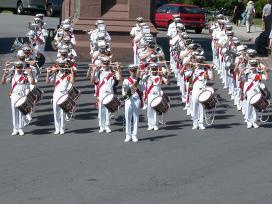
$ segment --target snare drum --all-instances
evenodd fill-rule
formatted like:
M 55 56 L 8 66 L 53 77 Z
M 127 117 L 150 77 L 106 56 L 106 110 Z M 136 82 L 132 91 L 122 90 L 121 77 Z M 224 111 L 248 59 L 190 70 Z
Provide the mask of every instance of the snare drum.
M 257 111 L 262 112 L 260 111 L 266 110 L 266 109 L 269 105 L 269 103 L 265 96 L 261 93 L 258 93 L 254 95 L 250 100 L 250 104 L 255 107 Z
M 30 114 L 32 111 L 33 105 L 27 96 L 24 96 L 17 100 L 16 104 L 15 102 L 15 107 L 19 109 L 24 115 Z
M 158 96 L 152 100 L 150 106 L 151 104 L 151 106 L 156 112 L 160 114 L 162 113 L 166 113 L 170 107 L 170 102 L 169 97 L 165 94 L 161 95 L 163 96 Z
M 35 87 L 33 87 L 31 91 L 33 94 L 33 96 L 34 94 L 36 98 L 35 101 L 36 103 L 41 100 L 43 93 L 36 85 Z
M 36 97 L 32 91 L 30 91 L 32 90 L 28 91 L 27 96 L 26 94 L 27 99 L 31 102 L 32 106 L 36 103 Z
M 80 91 L 77 89 L 70 83 L 70 85 L 69 83 L 67 90 L 68 88 L 68 93 L 69 97 L 73 99 L 75 101 L 79 98 L 80 94 Z
M 58 107 L 59 105 L 65 113 L 70 113 L 74 112 L 75 108 L 75 104 L 76 105 L 74 101 L 70 98 L 68 94 L 66 94 L 62 96 L 58 99 L 57 103 Z
M 214 91 L 211 87 L 207 87 L 203 92 L 201 92 L 198 98 L 199 102 L 205 107 L 205 109 L 209 110 L 214 108 L 216 106 L 217 100 L 215 96 Z
M 103 98 L 102 103 L 109 111 L 110 112 L 112 113 L 118 110 L 118 108 L 121 104 L 119 99 L 116 95 L 112 94 L 109 94 Z

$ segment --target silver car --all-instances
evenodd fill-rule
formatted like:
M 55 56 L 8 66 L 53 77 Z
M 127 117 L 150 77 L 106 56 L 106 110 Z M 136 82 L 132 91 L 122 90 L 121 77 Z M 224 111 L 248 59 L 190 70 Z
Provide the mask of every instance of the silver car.
M 36 10 L 46 12 L 47 16 L 53 16 L 55 12 L 59 12 L 61 9 L 62 0 L 0 0 L 0 9 L 11 9 L 15 11 L 16 11 L 17 14 L 25 14 L 23 13 L 27 10 Z

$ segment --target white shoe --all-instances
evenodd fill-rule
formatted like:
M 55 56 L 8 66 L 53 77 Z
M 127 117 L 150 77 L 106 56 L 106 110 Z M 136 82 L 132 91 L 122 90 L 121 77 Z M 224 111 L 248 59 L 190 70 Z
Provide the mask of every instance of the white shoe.
M 148 129 L 146 130 L 150 131 L 154 129 L 153 128 L 152 126 L 148 126 Z
M 99 131 L 99 133 L 103 133 L 104 132 L 104 128 L 100 128 Z
M 259 128 L 259 125 L 258 125 L 254 122 L 252 123 L 254 128 L 257 129 L 255 128 Z
M 252 123 L 251 122 L 247 122 L 247 127 L 248 129 L 252 128 Z
M 24 134 L 24 133 L 22 129 L 19 129 L 18 131 L 20 136 L 23 136 Z
M 134 135 L 132 136 L 132 140 L 134 143 L 138 142 L 138 138 Z
M 13 129 L 13 131 L 11 135 L 13 136 L 18 134 L 18 130 L 17 129 Z
M 202 125 L 204 124 L 200 124 L 199 127 L 200 130 L 205 130 L 206 128 Z
M 62 128 L 60 131 L 60 135 L 63 135 L 65 132 Z
M 126 135 L 126 137 L 124 141 L 125 142 L 129 142 L 131 139 L 130 135 Z
M 193 125 L 192 130 L 196 130 L 198 127 L 198 125 Z
M 158 126 L 154 126 L 154 131 L 155 131 L 159 130 Z
M 105 128 L 106 132 L 107 133 L 111 133 L 112 132 L 110 128 L 108 127 Z
M 57 128 L 54 133 L 54 135 L 56 135 L 60 133 L 60 132 Z

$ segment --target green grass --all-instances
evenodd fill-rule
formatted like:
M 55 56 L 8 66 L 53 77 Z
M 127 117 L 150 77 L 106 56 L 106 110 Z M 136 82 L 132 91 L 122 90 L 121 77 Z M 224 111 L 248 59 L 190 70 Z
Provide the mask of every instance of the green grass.
M 254 25 L 259 26 L 263 25 L 262 24 L 262 19 L 258 18 L 254 18 L 253 23 L 254 21 Z
M 10 10 L 0 10 L 0 13 L 14 13 Z

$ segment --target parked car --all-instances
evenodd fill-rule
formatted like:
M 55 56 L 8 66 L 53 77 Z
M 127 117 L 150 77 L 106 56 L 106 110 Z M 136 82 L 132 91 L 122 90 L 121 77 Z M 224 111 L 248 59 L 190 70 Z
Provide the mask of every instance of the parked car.
M 160 27 L 167 28 L 170 23 L 173 22 L 173 15 L 180 15 L 181 19 L 181 22 L 185 25 L 186 29 L 191 29 L 195 30 L 196 33 L 200 34 L 205 26 L 205 15 L 203 11 L 200 7 L 194 5 L 182 4 L 166 4 L 158 8 L 155 14 L 155 23 L 157 27 Z
M 168 0 L 156 0 L 156 8 L 158 8 L 163 5 L 168 3 Z
M 61 10 L 62 0 L 1 0 L 0 3 L 0 9 L 9 9 L 14 10 L 17 14 L 21 14 L 20 15 L 25 13 L 25 11 L 36 11 L 45 12 L 47 16 L 53 16 L 55 13 L 60 11 Z

